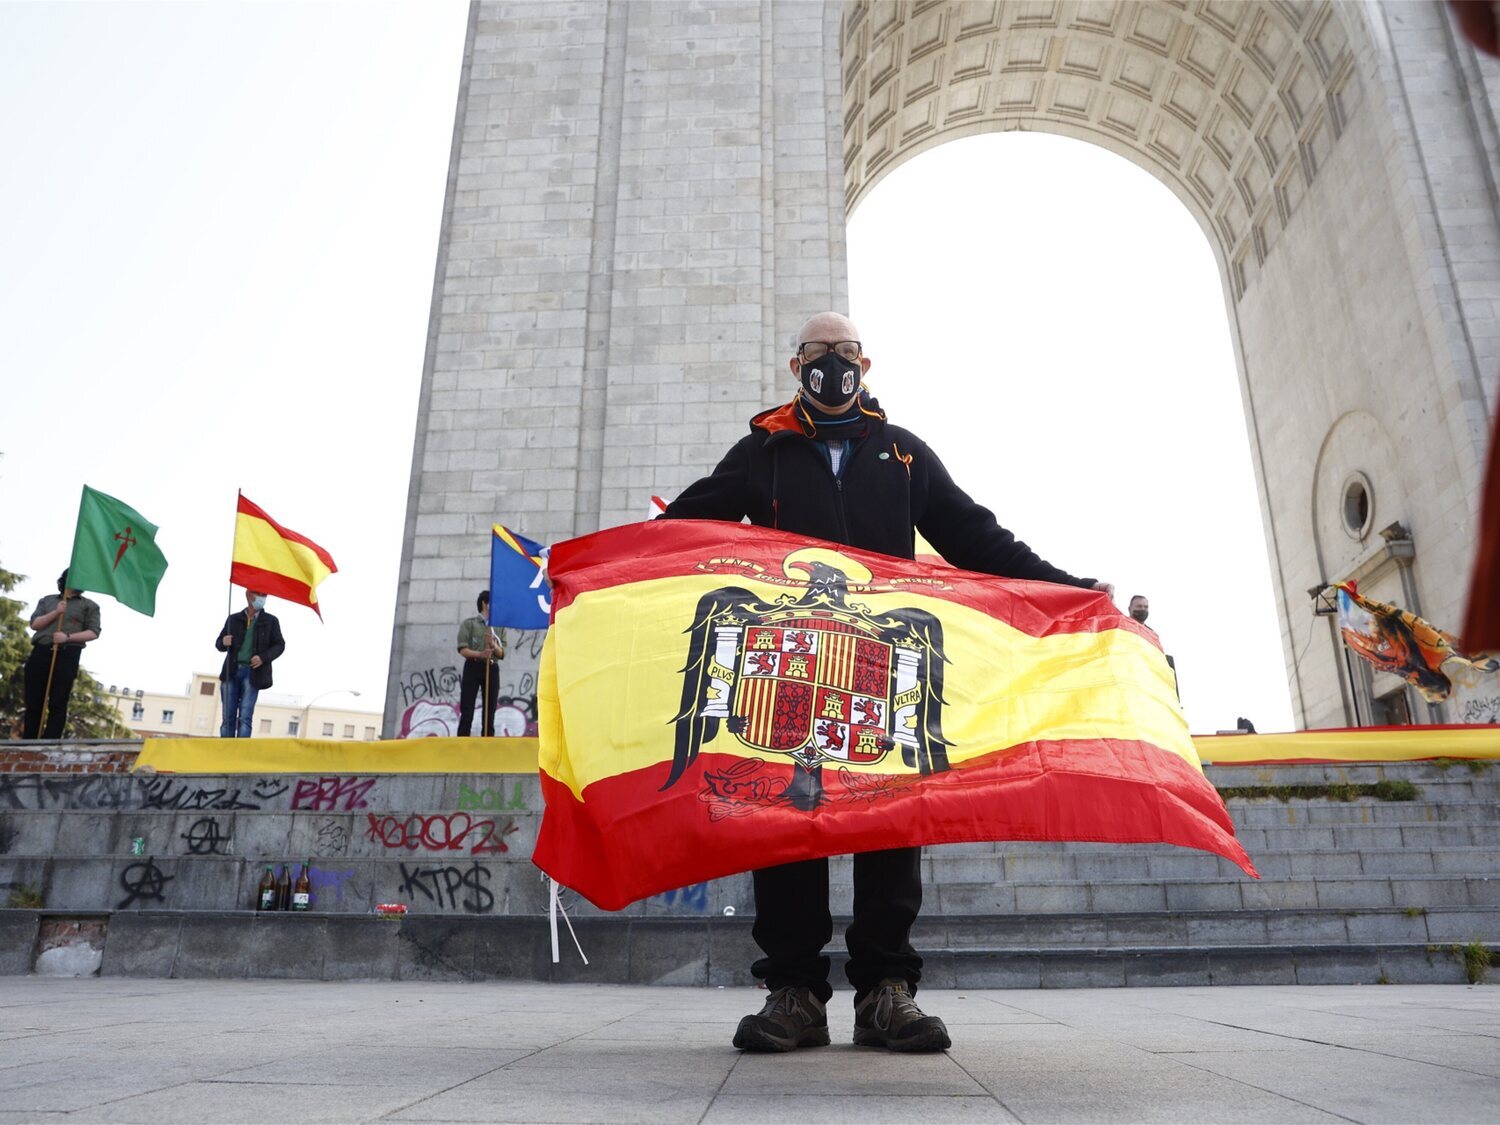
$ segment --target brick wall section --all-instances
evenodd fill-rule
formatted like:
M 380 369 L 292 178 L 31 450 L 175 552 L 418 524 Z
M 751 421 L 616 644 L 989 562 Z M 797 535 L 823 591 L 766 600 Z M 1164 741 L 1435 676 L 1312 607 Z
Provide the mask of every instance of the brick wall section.
M 120 774 L 128 773 L 134 766 L 141 747 L 138 742 L 124 746 L 112 745 L 108 747 L 71 744 L 49 747 L 28 745 L 23 748 L 0 748 L 0 773 L 29 773 Z

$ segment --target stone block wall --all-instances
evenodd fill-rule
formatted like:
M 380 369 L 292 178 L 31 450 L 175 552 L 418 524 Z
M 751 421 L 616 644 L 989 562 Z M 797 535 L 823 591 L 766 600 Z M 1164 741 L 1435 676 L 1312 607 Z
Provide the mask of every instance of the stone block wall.
M 413 691 L 454 664 L 456 626 L 488 579 L 489 527 L 495 519 L 543 543 L 646 517 L 652 495 L 672 496 L 712 466 L 760 409 L 790 394 L 785 345 L 808 313 L 846 303 L 842 163 L 838 148 L 837 12 L 818 2 L 610 3 L 600 0 L 475 3 L 467 40 L 419 409 L 386 707 L 387 738 L 424 696 Z M 535 662 L 519 661 L 504 672 L 519 690 Z

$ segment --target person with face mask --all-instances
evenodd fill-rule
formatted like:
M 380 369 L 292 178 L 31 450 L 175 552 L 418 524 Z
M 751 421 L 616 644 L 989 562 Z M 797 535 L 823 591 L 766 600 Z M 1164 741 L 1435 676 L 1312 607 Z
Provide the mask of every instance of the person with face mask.
M 1159 635 L 1156 630 L 1146 625 L 1149 614 L 1149 601 L 1146 596 L 1137 594 L 1132 596 L 1128 604 L 1129 616 L 1138 623 L 1147 628 L 1153 636 L 1159 639 Z M 1173 674 L 1174 688 L 1180 701 L 1180 687 L 1177 677 L 1174 658 L 1169 654 L 1164 654 L 1167 663 Z
M 99 636 L 101 625 L 99 605 L 66 585 L 68 571 L 64 570 L 57 580 L 58 594 L 43 596 L 29 622 L 34 633 L 31 650 L 24 668 L 24 707 L 22 733 L 23 739 L 58 739 L 63 735 L 71 691 L 79 669 L 82 649 Z M 44 696 L 46 700 L 44 730 L 42 713 Z
M 749 434 L 732 447 L 712 473 L 693 484 L 665 509 L 664 517 L 739 521 L 748 515 L 750 523 L 908 559 L 913 558 L 917 530 L 948 562 L 965 569 L 1007 577 L 1053 582 L 1114 593 L 1109 584 L 1075 576 L 1043 560 L 958 487 L 929 447 L 909 431 L 891 424 L 863 381 L 872 364 L 853 322 L 835 311 L 814 315 L 800 331 L 789 367 L 797 388 L 790 402 L 754 416 Z M 909 939 L 922 899 L 919 848 L 899 848 L 854 855 L 854 917 L 846 933 L 849 980 L 855 991 L 855 1043 L 901 1051 L 939 1051 L 951 1045 L 943 1020 L 924 1014 L 914 1001 L 923 963 Z M 753 872 L 756 914 L 752 935 L 764 954 L 751 970 L 771 990 L 763 1010 L 740 1020 L 733 1045 L 749 1051 L 782 1051 L 829 1043 L 826 1006 L 832 995 L 824 947 L 832 937 L 827 861 L 819 858 Z
M 254 709 L 259 691 L 272 687 L 272 663 L 284 652 L 285 646 L 278 619 L 265 611 L 266 595 L 262 592 L 246 589 L 246 608 L 228 617 L 216 640 L 216 648 L 225 654 L 219 677 L 222 683 L 223 715 L 220 738 L 251 737 Z

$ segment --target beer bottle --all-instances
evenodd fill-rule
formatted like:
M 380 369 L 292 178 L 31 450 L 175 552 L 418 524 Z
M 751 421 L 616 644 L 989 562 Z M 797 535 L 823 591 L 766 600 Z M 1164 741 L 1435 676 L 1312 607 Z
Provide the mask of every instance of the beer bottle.
M 311 887 L 309 874 L 310 868 L 310 857 L 307 862 L 301 869 L 292 891 L 291 910 L 301 912 L 310 910 Z
M 276 893 L 275 880 L 272 867 L 268 865 L 258 886 L 256 898 L 256 911 L 267 911 L 276 909 Z
M 283 865 L 276 886 L 276 909 L 282 911 L 288 910 L 290 906 L 291 892 L 291 881 L 289 873 L 289 865 Z

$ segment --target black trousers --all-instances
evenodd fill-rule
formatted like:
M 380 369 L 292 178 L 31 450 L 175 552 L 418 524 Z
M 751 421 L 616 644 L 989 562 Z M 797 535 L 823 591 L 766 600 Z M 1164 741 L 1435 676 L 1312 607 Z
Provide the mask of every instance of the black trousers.
M 485 661 L 465 658 L 461 681 L 459 726 L 457 733 L 460 738 L 471 736 L 473 713 L 477 698 L 482 691 L 484 698 L 481 723 L 483 737 L 494 736 L 493 716 L 498 690 L 498 669 L 491 666 L 486 687 Z
M 827 859 L 814 859 L 754 871 L 756 915 L 752 934 L 765 956 L 752 965 L 752 973 L 773 989 L 788 985 L 809 987 L 825 1004 L 833 993 L 828 980 L 831 961 L 822 951 L 832 937 L 832 919 L 828 903 L 829 871 Z M 910 931 L 922 902 L 920 848 L 913 847 L 857 854 L 853 858 L 854 892 L 853 919 L 845 934 L 849 957 L 846 974 L 856 993 L 856 1002 L 885 978 L 905 979 L 914 993 L 921 976 L 922 960 L 909 942 Z
M 42 718 L 42 705 L 52 659 L 52 645 L 34 645 L 24 665 L 24 712 L 22 738 L 37 738 L 58 739 L 62 737 L 70 694 L 79 669 L 82 645 L 64 645 L 58 649 L 52 675 L 51 689 L 46 708 L 45 732 L 38 733 Z

